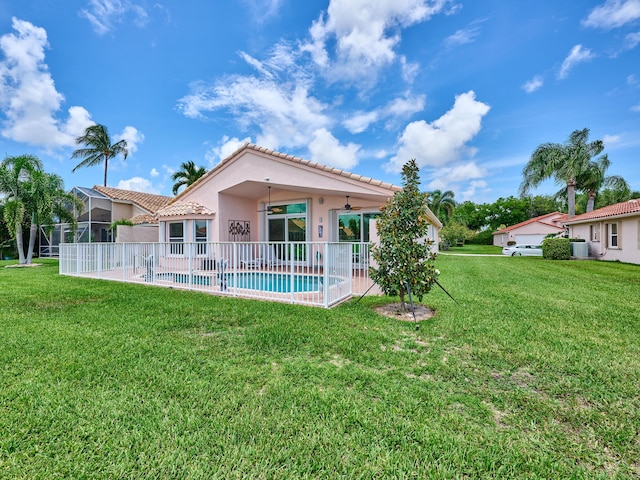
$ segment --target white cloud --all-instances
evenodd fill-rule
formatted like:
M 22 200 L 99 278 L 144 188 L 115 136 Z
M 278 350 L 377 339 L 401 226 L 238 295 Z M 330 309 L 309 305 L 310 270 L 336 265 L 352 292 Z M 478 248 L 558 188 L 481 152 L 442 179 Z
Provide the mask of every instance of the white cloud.
M 405 56 L 401 56 L 400 60 L 402 71 L 402 77 L 404 81 L 410 84 L 413 83 L 419 71 L 419 65 L 416 63 L 412 63 L 408 62 Z
M 368 0 L 331 0 L 327 11 L 322 13 L 309 30 L 311 41 L 301 48 L 310 53 L 314 61 L 331 79 L 362 82 L 363 78 L 372 83 L 380 69 L 392 63 L 396 58 L 395 48 L 400 42 L 400 29 L 425 21 L 439 12 L 446 11 L 446 7 L 453 3 L 449 0 L 379 0 L 375 2 Z M 330 52 L 327 48 L 328 43 L 335 44 L 335 51 Z M 335 62 L 331 62 L 331 57 L 335 57 Z
M 236 137 L 231 138 L 225 135 L 222 138 L 217 145 L 206 152 L 205 157 L 210 167 L 212 167 L 232 154 L 246 143 L 251 143 L 250 137 L 247 137 L 241 140 Z
M 133 177 L 126 180 L 120 180 L 116 188 L 140 192 L 155 194 L 160 194 L 159 189 L 154 186 L 149 180 L 141 177 Z
M 640 103 L 638 103 L 638 104 L 631 107 L 630 110 L 634 112 L 640 112 Z
M 309 145 L 309 149 L 311 156 L 311 160 L 323 164 L 347 170 L 351 169 L 358 164 L 358 152 L 361 146 L 351 143 L 343 146 L 330 132 L 323 128 L 314 131 L 314 138 Z
M 150 174 L 150 176 L 154 178 L 159 176 L 160 173 L 159 172 L 156 168 L 152 168 L 149 174 Z
M 94 30 L 97 34 L 102 35 L 112 30 L 116 24 L 124 22 L 126 19 L 130 19 L 137 27 L 144 27 L 148 22 L 149 18 L 145 9 L 141 6 L 127 0 L 89 0 L 89 5 L 87 9 L 80 10 L 79 14 L 90 22 Z
M 57 91 L 45 60 L 45 49 L 49 47 L 45 30 L 26 21 L 12 18 L 12 27 L 15 32 L 0 36 L 0 49 L 6 57 L 0 63 L 0 108 L 5 117 L 1 134 L 14 141 L 51 149 L 74 145 L 75 137 L 82 133 L 87 126 L 93 124 L 89 113 L 84 108 L 75 106 L 68 109 L 68 118 L 61 120 L 54 115 L 59 111 L 65 96 Z
M 247 7 L 254 22 L 259 24 L 263 24 L 269 19 L 277 15 L 282 5 L 283 0 L 241 0 Z
M 391 172 L 399 172 L 404 164 L 410 159 L 415 158 L 419 166 L 441 167 L 449 163 L 456 161 L 465 154 L 469 156 L 475 153 L 474 149 L 467 147 L 467 143 L 480 131 L 482 119 L 491 108 L 487 105 L 476 100 L 474 91 L 469 92 L 456 96 L 454 106 L 438 119 L 428 124 L 423 120 L 413 122 L 407 125 L 399 140 L 399 147 L 396 155 L 385 165 L 385 169 Z
M 444 45 L 449 48 L 452 48 L 466 44 L 473 43 L 476 39 L 480 32 L 480 28 L 474 25 L 466 28 L 458 30 L 452 35 L 444 39 Z
M 578 64 L 588 61 L 596 56 L 587 48 L 585 48 L 579 44 L 574 46 L 569 54 L 563 62 L 558 75 L 559 79 L 563 79 L 567 77 L 570 70 Z
M 213 84 L 196 83 L 191 86 L 191 93 L 178 101 L 178 107 L 186 117 L 203 118 L 205 113 L 217 110 L 227 110 L 232 113 L 241 129 L 258 128 L 257 143 L 268 148 L 295 148 L 306 146 L 317 129 L 330 126 L 332 120 L 325 112 L 327 106 L 309 94 L 312 84 L 311 80 L 300 69 L 280 73 L 271 63 L 276 63 L 272 57 L 264 62 L 258 62 L 263 73 L 260 77 L 235 75 L 224 77 Z M 274 50 L 273 55 L 279 59 L 291 59 L 284 48 Z M 269 73 L 264 75 L 264 68 Z
M 605 135 L 602 140 L 605 145 L 608 146 L 618 143 L 622 140 L 620 135 Z
M 404 97 L 400 97 L 392 100 L 383 106 L 370 112 L 357 112 L 349 118 L 345 119 L 342 123 L 348 131 L 354 134 L 361 133 L 367 129 L 372 124 L 381 120 L 387 120 L 388 124 L 392 125 L 401 119 L 406 119 L 412 115 L 423 110 L 427 98 L 423 95 L 414 95 L 407 93 Z
M 622 26 L 635 20 L 640 19 L 640 0 L 606 0 L 604 4 L 600 5 L 592 10 L 588 16 L 582 23 L 585 26 L 597 28 L 609 29 Z
M 373 111 L 371 112 L 358 112 L 349 118 L 343 121 L 343 124 L 348 131 L 354 134 L 361 133 L 365 131 L 370 125 L 378 120 L 379 116 L 379 111 Z
M 479 189 L 485 193 L 490 191 L 487 182 L 483 180 L 474 180 L 469 182 L 468 186 L 465 191 L 461 191 L 462 201 L 470 200 L 471 201 L 477 199 L 477 193 Z
M 635 48 L 639 43 L 640 45 L 640 32 L 633 32 L 635 33 L 630 33 L 625 36 L 625 45 L 626 49 L 630 50 Z
M 543 79 L 540 75 L 536 75 L 530 80 L 526 82 L 522 86 L 523 90 L 528 93 L 531 93 L 537 90 L 543 86 Z
M 123 139 L 127 141 L 127 147 L 129 154 L 133 154 L 138 148 L 138 144 L 144 142 L 144 135 L 134 127 L 130 126 L 126 126 L 122 133 L 116 138 Z

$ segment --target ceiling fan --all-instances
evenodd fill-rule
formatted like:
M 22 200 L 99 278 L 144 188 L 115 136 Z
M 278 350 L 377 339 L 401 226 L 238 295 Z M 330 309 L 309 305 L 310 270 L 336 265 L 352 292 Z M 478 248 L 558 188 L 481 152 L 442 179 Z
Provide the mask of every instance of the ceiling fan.
M 283 209 L 279 207 L 275 207 L 271 206 L 270 195 L 271 190 L 271 186 L 269 184 L 268 189 L 268 203 L 264 210 L 258 210 L 259 214 L 260 213 L 266 212 L 267 214 L 276 213 L 281 213 Z
M 353 206 L 349 204 L 349 195 L 346 195 L 346 203 L 344 206 L 344 210 L 348 212 L 349 211 L 356 211 L 361 209 L 362 207 L 357 206 Z

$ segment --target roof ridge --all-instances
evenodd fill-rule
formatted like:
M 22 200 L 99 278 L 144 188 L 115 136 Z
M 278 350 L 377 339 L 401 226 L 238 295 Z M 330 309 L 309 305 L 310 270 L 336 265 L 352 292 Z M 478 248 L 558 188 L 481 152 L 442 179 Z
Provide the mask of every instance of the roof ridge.
M 229 155 L 223 159 L 195 182 L 172 199 L 171 204 L 175 203 L 183 194 L 193 186 L 198 184 L 221 168 L 239 155 L 245 150 L 252 150 L 303 165 L 350 179 L 359 182 L 380 188 L 401 190 L 403 188 L 391 183 L 343 170 L 300 157 L 264 147 L 258 145 L 250 142 L 246 142 Z

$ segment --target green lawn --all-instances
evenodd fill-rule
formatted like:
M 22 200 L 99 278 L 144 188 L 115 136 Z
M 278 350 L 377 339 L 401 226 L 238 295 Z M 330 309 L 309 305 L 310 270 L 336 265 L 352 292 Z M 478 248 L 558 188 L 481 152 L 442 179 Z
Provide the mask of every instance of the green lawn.
M 439 288 L 423 299 L 437 315 L 420 326 L 376 315 L 373 307 L 391 299 L 370 297 L 329 310 L 220 297 L 155 287 L 57 276 L 57 262 L 47 260 L 42 268 L 0 269 L 0 478 L 50 479 L 61 478 L 470 478 L 639 478 L 640 470 L 640 267 L 622 264 L 587 261 L 556 262 L 535 258 L 440 256 L 441 282 L 460 304 L 453 303 Z
M 502 247 L 490 245 L 465 244 L 464 246 L 452 246 L 444 253 L 469 254 L 502 254 Z

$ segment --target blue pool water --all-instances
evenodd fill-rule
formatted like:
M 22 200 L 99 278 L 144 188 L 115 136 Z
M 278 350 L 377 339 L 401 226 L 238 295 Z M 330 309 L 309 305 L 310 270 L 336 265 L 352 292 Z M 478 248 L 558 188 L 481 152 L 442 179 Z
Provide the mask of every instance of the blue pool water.
M 295 275 L 293 285 L 289 275 L 264 273 L 263 272 L 251 273 L 242 272 L 235 275 L 231 274 L 225 274 L 227 288 L 238 288 L 278 293 L 290 293 L 293 287 L 293 292 L 304 292 L 317 291 L 321 288 L 318 277 L 306 275 Z M 192 281 L 194 285 L 210 286 L 213 282 L 214 285 L 219 285 L 221 281 L 218 276 L 193 274 Z M 189 283 L 189 274 L 173 273 L 173 280 L 177 283 Z

